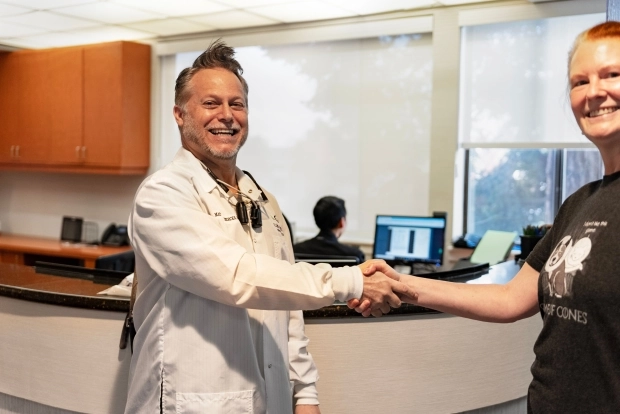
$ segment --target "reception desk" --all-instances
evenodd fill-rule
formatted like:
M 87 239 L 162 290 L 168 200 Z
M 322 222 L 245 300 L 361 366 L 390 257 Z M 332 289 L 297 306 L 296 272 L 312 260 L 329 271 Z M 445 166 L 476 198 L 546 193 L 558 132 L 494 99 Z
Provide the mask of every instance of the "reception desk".
M 79 262 L 77 265 L 82 265 L 89 268 L 94 268 L 96 259 L 100 257 L 125 252 L 132 249 L 128 246 L 116 247 L 102 246 L 63 242 L 57 239 L 18 235 L 6 234 L 0 234 L 0 263 L 23 264 L 29 264 L 28 258 L 32 258 L 33 265 L 35 260 L 45 260 L 45 258 L 52 258 L 74 259 Z
M 443 314 L 420 307 L 406 305 L 379 319 L 361 317 L 343 305 L 333 305 L 319 310 L 305 311 L 307 335 L 310 339 L 309 349 L 318 365 L 320 377 L 318 384 L 322 413 L 349 413 L 354 411 L 396 413 L 445 413 L 462 412 L 502 404 L 502 413 L 525 412 L 524 398 L 530 379 L 529 368 L 534 358 L 532 347 L 542 324 L 539 316 L 504 325 L 476 322 Z M 119 350 L 120 333 L 128 302 L 127 298 L 98 296 L 97 292 L 109 287 L 86 280 L 38 274 L 30 267 L 0 263 L 0 413 L 9 406 L 18 412 L 65 413 L 69 412 L 122 413 L 126 396 L 130 349 Z M 459 282 L 474 283 L 504 283 L 512 278 L 518 268 L 513 262 L 492 267 L 491 271 Z

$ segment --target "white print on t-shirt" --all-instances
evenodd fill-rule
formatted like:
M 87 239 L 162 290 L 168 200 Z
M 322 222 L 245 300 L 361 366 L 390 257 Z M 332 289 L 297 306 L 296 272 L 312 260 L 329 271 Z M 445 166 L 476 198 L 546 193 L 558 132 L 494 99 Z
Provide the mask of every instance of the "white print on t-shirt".
M 563 237 L 557 244 L 541 272 L 541 279 L 543 295 L 555 298 L 562 298 L 569 299 L 573 297 L 573 281 L 575 277 L 582 277 L 588 256 L 592 250 L 593 241 L 599 228 L 608 226 L 606 221 L 587 221 L 579 231 L 576 237 L 569 235 Z M 586 325 L 588 322 L 587 318 L 588 314 L 584 311 L 567 307 L 565 303 L 545 303 L 540 304 L 541 311 L 546 315 L 573 321 Z
M 565 319 L 572 320 L 585 325 L 587 324 L 587 312 L 579 310 L 573 309 L 563 306 L 558 306 L 555 304 L 548 303 L 544 303 L 540 305 L 543 312 L 548 315 L 555 316 Z
M 583 269 L 583 263 L 590 253 L 592 246 L 592 240 L 588 237 L 584 237 L 574 242 L 571 236 L 564 236 L 556 246 L 545 265 L 543 273 L 543 290 L 551 296 L 558 297 L 572 297 L 572 283 L 575 276 L 576 272 Z

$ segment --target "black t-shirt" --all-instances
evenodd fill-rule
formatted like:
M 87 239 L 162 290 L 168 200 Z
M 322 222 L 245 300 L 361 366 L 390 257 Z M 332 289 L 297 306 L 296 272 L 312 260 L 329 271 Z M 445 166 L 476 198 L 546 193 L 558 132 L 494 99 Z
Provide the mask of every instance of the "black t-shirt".
M 551 229 L 527 258 L 528 264 L 540 272 L 538 284 L 539 304 L 544 326 L 534 346 L 536 358 L 531 370 L 533 377 L 528 394 L 528 413 L 620 413 L 620 407 L 620 231 L 620 171 L 583 187 L 567 199 L 560 209 Z
M 316 237 L 294 245 L 293 249 L 295 253 L 300 253 L 333 256 L 354 256 L 359 258 L 361 264 L 365 258 L 363 253 L 359 248 L 339 243 L 334 233 L 321 231 Z

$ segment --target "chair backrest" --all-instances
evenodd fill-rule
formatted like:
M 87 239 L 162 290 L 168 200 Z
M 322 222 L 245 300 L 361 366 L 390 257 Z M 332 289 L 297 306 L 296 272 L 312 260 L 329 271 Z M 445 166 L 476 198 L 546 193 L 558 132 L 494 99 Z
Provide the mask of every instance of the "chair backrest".
M 134 272 L 135 268 L 135 255 L 132 249 L 125 252 L 102 256 L 96 259 L 95 264 L 95 268 L 100 269 L 115 270 L 117 271 Z
M 355 256 L 325 255 L 319 254 L 295 253 L 295 262 L 304 262 L 312 264 L 325 263 L 329 264 L 333 267 L 350 266 L 354 266 L 360 264 L 360 259 Z

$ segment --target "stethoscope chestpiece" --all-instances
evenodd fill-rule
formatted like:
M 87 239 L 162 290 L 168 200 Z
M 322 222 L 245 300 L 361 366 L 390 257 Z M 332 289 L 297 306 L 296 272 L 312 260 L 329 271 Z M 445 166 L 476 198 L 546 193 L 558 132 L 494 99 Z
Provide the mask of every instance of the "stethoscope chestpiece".
M 243 201 L 241 197 L 238 197 L 236 205 L 236 209 L 237 217 L 240 223 L 244 225 L 249 223 L 249 220 L 247 210 Z
M 257 229 L 262 227 L 262 214 L 258 205 L 253 203 L 251 208 L 250 211 L 250 215 L 251 223 L 252 228 Z

